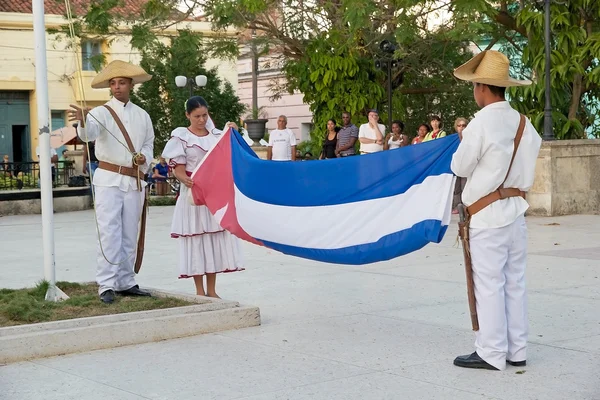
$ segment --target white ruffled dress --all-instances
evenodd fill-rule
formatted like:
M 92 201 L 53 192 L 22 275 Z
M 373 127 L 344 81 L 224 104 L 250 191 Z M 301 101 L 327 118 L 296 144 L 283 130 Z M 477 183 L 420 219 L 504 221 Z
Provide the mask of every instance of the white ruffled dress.
M 196 206 L 189 203 L 188 196 L 188 189 L 183 183 L 180 187 L 180 193 L 176 203 L 171 229 L 171 237 L 179 240 L 179 278 L 186 278 L 212 273 L 231 272 L 243 270 L 239 240 L 230 233 L 222 228 L 206 206 Z M 212 133 L 202 137 L 197 136 L 186 128 L 176 128 L 173 132 L 163 151 L 162 156 L 168 159 L 171 167 L 182 164 L 186 166 L 186 172 L 190 175 L 206 154 L 217 142 L 219 136 L 214 134 L 221 131 L 212 130 Z

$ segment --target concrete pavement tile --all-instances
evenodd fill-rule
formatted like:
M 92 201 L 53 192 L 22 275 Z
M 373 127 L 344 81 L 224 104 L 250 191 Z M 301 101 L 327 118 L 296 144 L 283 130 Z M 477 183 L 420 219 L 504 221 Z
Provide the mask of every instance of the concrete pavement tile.
M 529 293 L 529 304 L 530 340 L 539 343 L 547 343 L 562 340 L 580 338 L 587 333 L 591 334 L 600 332 L 600 300 L 589 299 L 577 297 L 562 296 L 551 293 Z
M 309 321 L 233 331 L 223 332 L 221 334 L 229 337 L 242 339 L 254 343 L 270 345 L 307 355 L 320 357 L 375 370 L 382 370 L 423 363 L 444 360 L 452 361 L 455 350 L 469 342 L 470 333 L 441 327 L 363 314 L 321 319 Z
M 530 327 L 529 340 L 536 343 L 548 343 L 562 340 L 579 338 L 587 332 L 600 332 L 600 319 L 599 315 L 600 301 L 589 299 L 554 295 L 550 293 L 529 293 L 528 297 L 529 311 L 529 323 Z M 468 305 L 465 293 L 463 302 L 451 302 L 435 305 L 424 305 L 407 308 L 376 312 L 372 314 L 402 320 L 419 322 L 468 331 L 471 327 L 470 317 L 468 311 Z
M 296 387 L 280 391 L 245 397 L 235 400 L 362 400 L 366 399 L 371 400 L 425 399 L 430 400 L 443 400 L 452 399 L 471 400 L 480 399 L 492 400 L 492 397 L 486 397 L 470 392 L 421 382 L 385 373 L 378 372 L 359 376 L 315 384 Z
M 338 272 L 314 277 L 301 277 L 293 279 L 291 283 L 282 281 L 277 278 L 252 286 L 250 290 L 237 286 L 240 290 L 245 290 L 244 294 L 230 295 L 231 286 L 227 286 L 227 291 L 220 295 L 226 298 L 235 298 L 246 303 L 259 306 L 264 324 L 281 323 L 301 320 L 361 313 L 381 310 L 410 307 L 422 304 L 436 304 L 463 299 L 464 295 L 460 284 L 378 274 Z
M 49 367 L 30 362 L 0 366 L 0 400 L 31 400 L 35 399 L 54 400 L 103 400 L 112 398 L 125 400 L 148 399 L 145 397 L 134 394 L 127 390 L 121 390 L 110 385 L 95 382 L 94 376 L 87 379 Z M 99 369 L 104 368 L 96 364 L 95 368 Z
M 210 334 L 193 337 L 147 344 L 39 360 L 40 364 L 55 368 L 83 378 L 91 379 L 156 400 L 205 399 L 224 400 L 326 381 L 355 376 L 370 372 L 365 369 L 315 357 L 298 354 L 273 347 L 254 344 L 224 336 Z
M 592 285 L 588 285 L 584 284 L 565 289 L 552 290 L 552 294 L 553 293 L 563 296 L 569 296 L 587 298 L 591 299 L 600 300 L 600 284 Z
M 564 258 L 539 255 L 533 255 L 529 253 L 526 277 L 529 290 L 564 289 L 579 285 L 583 283 L 592 284 L 600 284 L 600 273 L 597 267 L 599 262 L 593 260 L 577 259 L 573 259 L 565 260 Z
M 579 338 L 553 342 L 549 343 L 549 345 L 558 347 L 568 349 L 578 350 L 586 352 L 592 352 L 598 354 L 600 357 L 600 335 L 595 335 L 591 336 L 587 336 Z
M 535 254 L 557 257 L 575 259 L 586 259 L 600 261 L 600 247 L 590 247 L 588 248 L 566 249 L 559 249 L 548 251 L 542 252 L 538 252 Z
M 600 359 L 594 354 L 555 348 L 542 345 L 534 345 L 529 347 L 527 367 L 516 367 L 508 366 L 505 371 L 491 371 L 460 368 L 452 365 L 452 359 L 448 362 L 440 362 L 396 369 L 389 372 L 408 378 L 469 391 L 508 400 L 520 399 L 527 400 L 596 400 L 600 398 L 600 376 L 597 371 L 600 366 Z M 468 353 L 470 349 L 463 352 L 455 351 L 456 355 Z M 525 371 L 519 375 L 518 371 Z

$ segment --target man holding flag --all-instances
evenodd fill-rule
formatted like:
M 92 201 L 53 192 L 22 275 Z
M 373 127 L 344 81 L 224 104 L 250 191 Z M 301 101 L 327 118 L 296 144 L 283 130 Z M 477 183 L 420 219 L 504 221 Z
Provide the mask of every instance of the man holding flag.
M 505 98 L 506 87 L 531 85 L 531 81 L 517 80 L 509 77 L 509 62 L 506 56 L 496 51 L 487 50 L 482 52 L 455 70 L 454 75 L 458 78 L 473 83 L 474 98 L 481 109 L 463 132 L 461 144 L 453 155 L 451 169 L 457 176 L 468 178 L 462 196 L 462 201 L 467 207 L 466 229 L 465 254 L 470 255 L 476 305 L 474 330 L 477 330 L 474 353 L 455 358 L 454 364 L 460 367 L 496 370 L 504 370 L 507 363 L 514 366 L 525 366 L 528 329 L 525 278 L 527 248 L 527 230 L 524 215 L 529 206 L 524 195 L 533 186 L 535 166 L 542 140 L 529 120 L 512 108 Z

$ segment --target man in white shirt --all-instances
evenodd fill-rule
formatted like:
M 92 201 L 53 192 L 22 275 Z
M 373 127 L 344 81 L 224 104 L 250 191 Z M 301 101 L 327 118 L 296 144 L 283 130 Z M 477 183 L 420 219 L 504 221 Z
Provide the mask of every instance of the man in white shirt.
M 142 68 L 122 61 L 113 61 L 93 79 L 91 87 L 96 88 L 110 88 L 113 98 L 104 105 L 90 110 L 84 110 L 72 104 L 71 119 L 78 121 L 78 135 L 84 142 L 95 141 L 95 153 L 100 164 L 93 177 L 99 238 L 96 279 L 99 286 L 100 299 L 105 303 L 113 303 L 116 294 L 138 296 L 150 296 L 149 292 L 141 290 L 135 281 L 134 263 L 136 259 L 139 227 L 145 195 L 146 183 L 142 180 L 153 158 L 154 133 L 152 123 L 148 113 L 130 101 L 130 93 L 135 84 L 147 81 L 152 78 Z M 134 151 L 129 150 L 129 145 L 116 120 L 106 106 L 110 107 L 122 123 L 130 138 Z
M 529 206 L 524 197 L 533 184 L 536 162 L 541 144 L 541 138 L 529 120 L 513 109 L 505 99 L 505 87 L 530 85 L 531 81 L 520 81 L 509 77 L 509 60 L 501 53 L 492 50 L 482 52 L 454 71 L 454 76 L 474 83 L 474 98 L 481 109 L 463 132 L 461 144 L 453 156 L 451 169 L 457 176 L 468 178 L 462 196 L 462 200 L 467 209 L 470 220 L 470 250 L 479 327 L 476 337 L 474 354 L 456 357 L 454 364 L 461 367 L 504 370 L 507 363 L 514 366 L 525 366 L 528 330 L 525 276 L 527 249 L 527 230 L 524 215 Z M 522 132 L 520 143 L 518 131 Z
M 279 129 L 273 130 L 269 133 L 269 141 L 267 151 L 267 156 L 268 160 L 281 161 L 296 161 L 296 139 L 295 135 L 291 130 L 287 128 L 287 117 L 284 115 L 280 115 L 277 122 L 278 128 Z
M 368 123 L 360 125 L 359 132 L 360 150 L 361 154 L 366 154 L 383 151 L 383 142 L 385 135 L 385 126 L 378 123 L 379 119 L 379 115 L 377 110 L 373 109 L 367 113 Z

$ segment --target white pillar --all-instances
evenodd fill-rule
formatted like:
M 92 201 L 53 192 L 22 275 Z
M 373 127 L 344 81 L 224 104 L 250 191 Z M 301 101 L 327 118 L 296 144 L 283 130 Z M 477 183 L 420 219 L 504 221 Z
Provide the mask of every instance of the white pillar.
M 39 154 L 42 224 L 44 264 L 44 277 L 51 284 L 46 294 L 46 300 L 57 301 L 68 297 L 55 286 L 55 248 L 54 243 L 52 181 L 50 153 L 49 103 L 48 94 L 46 44 L 46 36 L 44 14 L 44 0 L 32 0 L 32 7 L 34 23 L 35 61 L 35 81 L 37 105 L 39 137 Z

